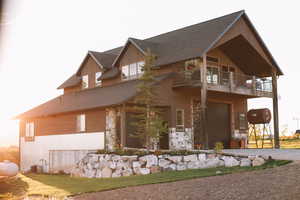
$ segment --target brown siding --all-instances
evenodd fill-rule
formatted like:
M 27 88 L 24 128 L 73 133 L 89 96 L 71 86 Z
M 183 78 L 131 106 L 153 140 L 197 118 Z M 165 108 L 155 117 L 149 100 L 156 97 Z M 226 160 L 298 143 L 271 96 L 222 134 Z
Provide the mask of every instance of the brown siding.
M 223 36 L 221 40 L 216 43 L 215 47 L 217 47 L 221 45 L 239 35 L 243 35 L 250 43 L 269 63 L 270 64 L 271 62 L 269 58 L 267 56 L 265 52 L 261 46 L 253 32 L 248 25 L 244 19 L 245 18 L 240 18 L 232 28 Z
M 63 114 L 59 115 L 46 117 L 42 118 L 34 119 L 35 132 L 35 136 L 51 135 L 62 134 L 68 134 L 77 133 L 76 126 L 76 119 L 77 115 L 82 113 L 86 115 L 86 132 L 104 132 L 105 130 L 105 110 L 104 110 L 96 109 L 98 110 L 80 112 L 80 113 Z M 25 135 L 25 125 L 26 121 L 20 121 L 20 135 L 23 136 Z

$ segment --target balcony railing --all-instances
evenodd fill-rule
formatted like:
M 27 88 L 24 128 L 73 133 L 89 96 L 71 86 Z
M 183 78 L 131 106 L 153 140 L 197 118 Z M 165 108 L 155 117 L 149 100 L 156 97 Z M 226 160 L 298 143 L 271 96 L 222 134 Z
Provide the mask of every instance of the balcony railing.
M 226 92 L 239 93 L 247 95 L 268 96 L 272 95 L 272 82 L 270 78 L 260 78 L 243 74 L 231 72 L 226 72 L 215 70 L 208 70 L 206 77 L 209 90 L 215 90 L 222 91 Z M 199 70 L 194 71 L 187 71 L 179 72 L 174 82 L 174 87 L 186 87 L 184 86 L 196 87 L 201 85 L 200 79 L 201 79 Z

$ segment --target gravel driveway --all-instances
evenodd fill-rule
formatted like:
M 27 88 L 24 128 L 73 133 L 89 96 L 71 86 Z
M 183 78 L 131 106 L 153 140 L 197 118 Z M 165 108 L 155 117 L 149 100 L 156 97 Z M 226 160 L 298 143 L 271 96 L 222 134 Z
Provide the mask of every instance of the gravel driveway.
M 139 186 L 94 193 L 86 194 L 79 196 L 73 198 L 75 199 L 94 200 L 98 199 L 105 200 L 132 200 L 141 200 L 145 199 L 150 200 L 174 200 L 178 199 L 191 200 L 197 199 L 198 200 L 237 200 L 235 199 L 244 200 L 295 200 L 300 199 L 300 161 L 295 161 L 295 162 L 287 165 L 270 169 L 254 171 L 250 172 L 238 173 L 228 175 L 203 178 L 168 183 L 158 184 Z

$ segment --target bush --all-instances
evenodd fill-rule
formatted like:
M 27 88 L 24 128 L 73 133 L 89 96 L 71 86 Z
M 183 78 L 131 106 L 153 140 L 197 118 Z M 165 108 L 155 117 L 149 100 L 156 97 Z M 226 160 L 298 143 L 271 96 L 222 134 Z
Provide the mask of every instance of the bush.
M 222 152 L 224 148 L 224 146 L 222 142 L 216 142 L 215 145 L 215 149 L 214 147 L 215 153 L 222 153 Z

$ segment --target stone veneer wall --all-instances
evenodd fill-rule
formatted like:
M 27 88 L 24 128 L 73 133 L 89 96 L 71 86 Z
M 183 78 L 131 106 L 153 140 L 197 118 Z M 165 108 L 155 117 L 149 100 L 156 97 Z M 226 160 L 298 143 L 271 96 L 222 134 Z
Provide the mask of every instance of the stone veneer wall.
M 105 148 L 109 150 L 114 150 L 114 149 L 116 142 L 116 127 L 117 113 L 116 109 L 112 108 L 108 108 L 107 110 L 106 108 L 106 124 L 105 141 Z
M 71 176 L 87 177 L 92 178 L 102 178 L 117 177 L 135 175 L 143 175 L 165 171 L 179 171 L 189 169 L 211 168 L 223 166 L 227 167 L 240 166 L 258 166 L 264 164 L 266 160 L 265 158 L 257 156 L 242 157 L 236 156 L 230 156 L 205 153 L 197 153 L 189 155 L 183 156 L 178 155 L 174 156 L 167 154 L 157 156 L 153 154 L 142 156 L 132 155 L 134 156 L 122 156 L 114 154 L 89 154 L 84 157 L 71 172 Z
M 172 150 L 192 150 L 193 148 L 193 133 L 192 128 L 185 128 L 185 131 L 183 132 L 176 132 L 176 128 L 170 128 L 169 131 L 169 149 Z

